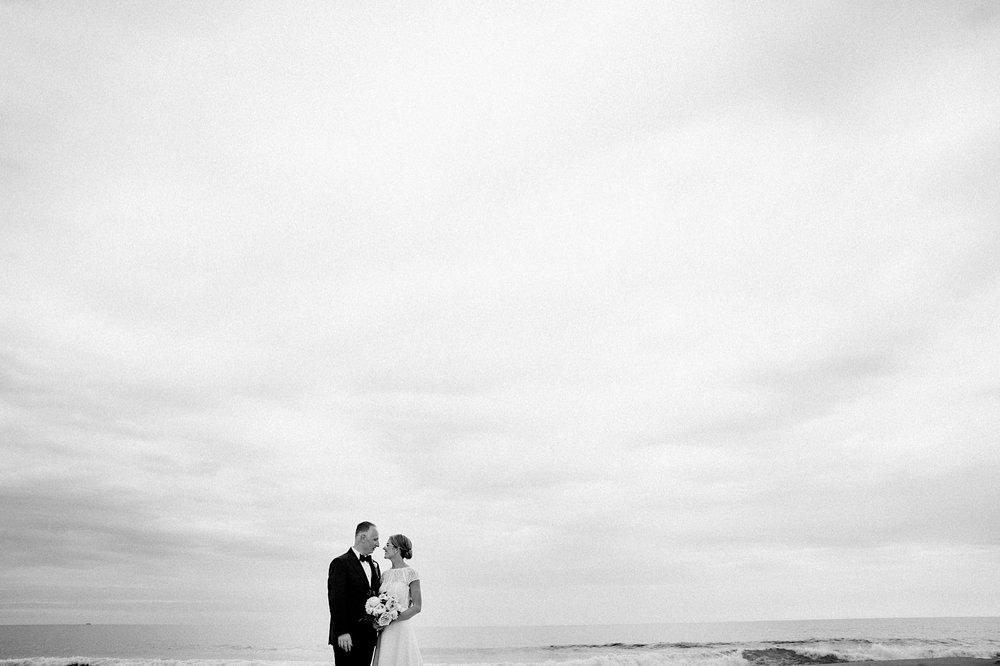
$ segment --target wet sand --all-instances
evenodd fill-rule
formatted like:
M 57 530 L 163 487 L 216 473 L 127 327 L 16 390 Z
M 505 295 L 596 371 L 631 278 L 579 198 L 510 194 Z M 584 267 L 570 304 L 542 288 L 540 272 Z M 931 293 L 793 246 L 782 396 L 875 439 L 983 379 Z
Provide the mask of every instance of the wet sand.
M 1000 663 L 1000 659 L 978 659 L 974 657 L 935 657 L 928 659 L 888 659 L 884 661 L 848 661 L 836 666 L 871 666 L 875 664 L 879 666 L 993 666 Z

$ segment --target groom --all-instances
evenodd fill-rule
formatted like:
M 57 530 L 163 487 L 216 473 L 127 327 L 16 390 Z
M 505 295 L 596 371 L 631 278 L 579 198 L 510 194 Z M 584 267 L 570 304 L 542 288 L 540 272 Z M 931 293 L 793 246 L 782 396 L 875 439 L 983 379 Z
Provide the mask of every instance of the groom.
M 365 612 L 365 603 L 370 596 L 378 594 L 380 583 L 380 571 L 370 554 L 379 546 L 379 535 L 375 524 L 365 521 L 356 526 L 354 547 L 330 562 L 328 578 L 328 599 L 331 616 L 330 623 L 329 642 L 333 647 L 336 666 L 370 666 L 377 637 L 371 618 Z

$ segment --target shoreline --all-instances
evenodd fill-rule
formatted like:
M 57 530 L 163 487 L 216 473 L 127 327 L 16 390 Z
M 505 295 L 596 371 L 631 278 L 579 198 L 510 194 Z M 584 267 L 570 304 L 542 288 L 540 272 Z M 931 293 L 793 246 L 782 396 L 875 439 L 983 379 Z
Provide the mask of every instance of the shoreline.
M 863 661 L 846 661 L 838 662 L 838 666 L 865 666 L 865 664 L 879 664 L 879 666 L 992 666 L 1000 662 L 1000 658 L 982 657 L 928 657 L 919 659 L 867 659 Z
M 1000 663 L 1000 652 L 996 656 L 987 658 L 975 657 L 937 657 L 894 659 L 875 659 L 839 662 L 814 662 L 818 665 L 845 666 L 995 666 Z M 39 660 L 47 666 L 95 666 L 99 663 L 122 661 L 141 664 L 147 662 L 154 664 L 165 660 L 161 658 L 115 658 L 84 656 L 72 657 L 40 657 L 0 658 L 0 666 L 23 666 L 28 663 Z M 209 662 L 218 666 L 234 666 L 248 662 L 242 658 L 222 658 L 214 657 L 210 659 L 192 659 L 170 660 L 176 663 L 190 662 L 194 665 Z M 257 661 L 270 666 L 291 666 L 299 662 L 303 666 L 315 666 L 326 662 L 275 659 L 268 661 Z M 439 662 L 431 658 L 424 662 L 429 666 L 453 666 L 449 661 Z M 512 663 L 506 660 L 499 662 L 485 662 L 480 666 L 497 666 L 501 663 Z M 541 666 L 541 662 L 526 662 L 520 666 Z M 478 662 L 466 662 L 474 666 L 478 666 Z

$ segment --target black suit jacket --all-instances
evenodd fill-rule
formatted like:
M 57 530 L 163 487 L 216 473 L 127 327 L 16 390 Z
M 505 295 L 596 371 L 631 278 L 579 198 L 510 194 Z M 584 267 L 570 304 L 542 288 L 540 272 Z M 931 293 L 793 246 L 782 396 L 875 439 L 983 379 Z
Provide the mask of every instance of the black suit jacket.
M 361 562 L 350 548 L 346 553 L 332 560 L 329 567 L 328 580 L 328 601 L 331 615 L 329 637 L 329 644 L 335 645 L 338 636 L 347 633 L 351 634 L 354 642 L 371 643 L 373 647 L 377 636 L 370 617 L 365 613 L 365 603 L 370 596 L 377 594 L 380 584 L 380 571 L 378 566 L 373 560 L 371 587 Z

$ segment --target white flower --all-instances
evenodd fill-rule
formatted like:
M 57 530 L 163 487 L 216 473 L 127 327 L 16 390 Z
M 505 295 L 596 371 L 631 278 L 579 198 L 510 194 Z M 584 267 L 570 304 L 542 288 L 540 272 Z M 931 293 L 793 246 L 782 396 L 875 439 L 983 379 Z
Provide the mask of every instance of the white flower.
M 365 608 L 365 612 L 373 618 L 375 624 L 382 629 L 398 618 L 401 608 L 397 600 L 392 596 L 384 592 L 376 596 L 371 597 L 366 601 Z

